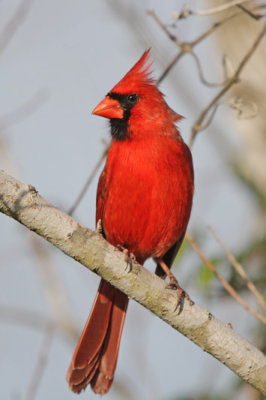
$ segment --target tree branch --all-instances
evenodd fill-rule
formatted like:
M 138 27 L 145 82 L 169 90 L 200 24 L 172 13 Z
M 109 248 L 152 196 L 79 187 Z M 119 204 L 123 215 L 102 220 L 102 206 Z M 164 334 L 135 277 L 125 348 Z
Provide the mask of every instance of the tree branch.
M 18 6 L 14 14 L 4 28 L 0 34 L 0 52 L 3 52 L 7 47 L 10 41 L 13 37 L 17 30 L 21 25 L 24 21 L 28 14 L 32 6 L 34 0 L 22 0 L 20 4 Z
M 265 309 L 266 307 L 266 302 L 263 296 L 256 287 L 253 283 L 248 277 L 243 267 L 236 259 L 233 254 L 232 254 L 216 232 L 213 227 L 209 226 L 209 228 L 215 238 L 222 248 L 225 254 L 227 259 L 231 264 L 234 268 L 236 272 L 242 279 L 247 287 L 254 296 L 260 305 Z M 266 318 L 264 318 L 265 322 L 266 325 Z
M 231 87 L 240 82 L 240 75 L 243 69 L 259 45 L 264 36 L 266 32 L 266 24 L 264 24 L 258 34 L 255 40 L 252 45 L 248 50 L 239 64 L 234 74 L 228 81 L 225 85 L 218 93 L 203 110 L 197 119 L 192 128 L 191 136 L 189 145 L 191 146 L 198 132 L 205 129 L 206 125 L 203 123 L 206 117 L 211 110 L 218 102 L 231 88 Z
M 172 41 L 180 48 L 179 52 L 169 64 L 164 71 L 157 81 L 157 84 L 161 83 L 162 80 L 167 76 L 170 71 L 181 58 L 186 54 L 193 54 L 193 50 L 195 46 L 202 42 L 203 40 L 207 38 L 220 27 L 224 24 L 228 22 L 238 14 L 230 15 L 219 21 L 214 23 L 214 24 L 201 34 L 195 39 L 189 42 L 184 41 L 184 42 L 180 41 L 177 36 L 173 35 L 169 30 L 162 22 L 155 12 L 152 10 L 148 10 L 147 12 L 155 21 L 161 28 L 166 34 L 169 38 Z
M 169 289 L 164 281 L 138 264 L 133 262 L 132 269 L 128 270 L 125 255 L 111 245 L 95 232 L 90 230 L 44 200 L 37 192 L 34 187 L 22 183 L 9 176 L 2 171 L 0 175 L 0 211 L 15 219 L 53 244 L 65 253 L 105 279 L 141 304 L 191 340 L 205 351 L 212 355 L 223 363 L 243 379 L 265 395 L 266 391 L 265 377 L 266 371 L 266 359 L 262 353 L 229 327 L 213 317 L 210 312 L 196 304 L 192 306 L 185 299 L 183 311 L 179 316 L 176 310 L 177 298 L 176 291 Z
M 192 246 L 205 264 L 213 273 L 220 282 L 227 292 L 240 304 L 249 312 L 261 322 L 266 325 L 266 318 L 258 312 L 245 301 L 228 282 L 217 272 L 214 266 L 203 253 L 197 244 L 191 236 L 187 233 L 186 232 L 186 236 Z

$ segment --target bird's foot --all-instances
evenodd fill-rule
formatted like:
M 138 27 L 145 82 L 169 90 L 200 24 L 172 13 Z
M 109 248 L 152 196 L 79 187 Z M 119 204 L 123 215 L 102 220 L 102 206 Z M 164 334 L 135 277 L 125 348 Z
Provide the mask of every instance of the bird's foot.
M 175 311 L 179 308 L 178 315 L 183 311 L 184 303 L 184 299 L 188 300 L 191 306 L 195 303 L 190 299 L 190 298 L 186 291 L 180 286 L 176 278 L 174 276 L 169 278 L 170 280 L 169 285 L 168 283 L 167 288 L 172 289 L 177 291 L 178 297 L 176 306 Z
M 131 272 L 133 267 L 133 263 L 136 262 L 136 258 L 134 254 L 130 252 L 129 251 L 129 250 L 125 248 L 121 245 L 117 245 L 116 247 L 121 251 L 122 251 L 125 256 L 126 264 L 126 271 L 128 268 L 128 272 Z
M 172 289 L 177 291 L 178 297 L 176 306 L 175 311 L 179 308 L 178 315 L 183 311 L 184 303 L 184 299 L 185 299 L 189 300 L 191 307 L 194 303 L 186 292 L 179 284 L 177 280 L 166 264 L 162 259 L 158 259 L 156 260 L 160 265 L 161 267 L 168 277 L 170 281 L 168 285 L 167 284 L 167 288 Z

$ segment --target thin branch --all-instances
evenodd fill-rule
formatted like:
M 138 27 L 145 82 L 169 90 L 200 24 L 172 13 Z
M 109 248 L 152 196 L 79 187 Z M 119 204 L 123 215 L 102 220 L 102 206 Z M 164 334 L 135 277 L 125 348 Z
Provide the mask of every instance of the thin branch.
M 41 277 L 45 294 L 51 310 L 54 313 L 58 328 L 64 332 L 68 337 L 75 338 L 78 334 L 78 330 L 75 323 L 74 314 L 71 309 L 71 305 L 66 295 L 58 276 L 56 272 L 55 266 L 50 259 L 49 254 L 43 243 L 36 235 L 30 235 L 30 241 L 33 252 L 37 259 L 36 266 L 38 267 L 38 271 Z
M 69 210 L 68 214 L 71 216 L 72 215 L 82 199 L 89 187 L 91 183 L 99 169 L 102 163 L 106 157 L 108 153 L 110 145 L 109 143 L 108 145 L 106 145 L 102 153 L 102 154 L 88 177 L 86 182 L 80 193 L 74 203 Z
M 9 21 L 0 34 L 0 52 L 3 52 L 15 34 L 17 30 L 22 24 L 26 18 L 30 10 L 34 0 L 22 0 L 11 19 Z
M 179 52 L 168 65 L 165 69 L 161 75 L 157 80 L 157 86 L 161 82 L 163 81 L 170 71 L 174 66 L 181 58 L 185 53 L 181 50 Z
M 228 293 L 240 304 L 250 313 L 256 318 L 263 323 L 266 324 L 266 318 L 259 313 L 252 307 L 246 303 L 246 302 L 233 288 L 216 270 L 213 264 L 208 259 L 204 254 L 195 241 L 187 232 L 186 236 L 189 241 L 202 260 L 206 265 L 213 273 L 217 278 L 223 286 Z
M 228 80 L 228 77 L 227 77 L 221 82 L 209 82 L 204 76 L 202 67 L 200 61 L 198 57 L 194 51 L 193 52 L 192 50 L 191 55 L 194 59 L 198 70 L 200 81 L 205 85 L 209 87 L 211 87 L 224 86 Z
M 88 229 L 80 224 L 71 217 L 54 207 L 43 199 L 32 186 L 23 184 L 3 172 L 0 172 L 0 212 L 4 213 L 18 221 L 29 229 L 34 231 L 53 244 L 62 251 L 105 279 L 125 293 L 129 297 L 134 299 L 198 345 L 205 351 L 211 354 L 235 372 L 245 381 L 249 383 L 262 393 L 266 394 L 265 376 L 266 370 L 266 361 L 264 355 L 247 341 L 227 326 L 215 318 L 206 310 L 196 304 L 192 305 L 185 298 L 183 312 L 179 314 L 176 310 L 178 295 L 176 291 L 169 288 L 166 282 L 134 262 L 130 271 L 128 270 L 126 257 L 122 252 L 112 246 L 97 233 Z
M 157 84 L 161 82 L 168 74 L 175 65 L 185 54 L 192 53 L 194 47 L 208 37 L 221 26 L 229 21 L 240 13 L 236 13 L 232 15 L 227 16 L 222 20 L 215 23 L 209 28 L 195 39 L 189 42 L 182 42 L 174 35 L 170 32 L 157 15 L 154 10 L 148 10 L 147 12 L 155 21 L 161 28 L 166 34 L 172 42 L 173 41 L 180 49 L 180 51 L 169 64 L 164 71 L 157 81 Z
M 162 22 L 155 12 L 154 10 L 150 9 L 151 10 L 147 10 L 147 14 L 152 17 L 155 21 L 161 28 L 166 34 L 169 38 L 169 39 L 177 44 L 177 46 L 181 47 L 182 43 L 176 36 L 172 34 Z
M 239 4 L 238 7 L 239 8 L 245 13 L 247 14 L 252 18 L 256 20 L 260 20 L 261 18 L 265 17 L 265 14 L 257 14 L 243 6 L 244 5 Z
M 18 307 L 0 304 L 0 322 L 6 322 L 11 323 L 22 324 L 34 329 L 42 330 L 47 328 L 47 326 L 51 326 L 53 323 L 56 327 L 56 322 L 44 314 L 31 310 Z
M 227 83 L 220 91 L 210 102 L 203 110 L 192 127 L 192 131 L 190 139 L 190 147 L 195 139 L 197 133 L 203 129 L 203 125 L 204 120 L 209 112 L 226 93 L 230 90 L 232 86 L 239 82 L 241 73 L 243 69 L 257 48 L 264 36 L 266 31 L 266 25 L 265 23 L 256 38 L 254 42 L 241 61 L 238 66 L 233 76 L 229 79 Z
M 246 274 L 245 271 L 242 266 L 236 259 L 226 246 L 218 235 L 213 228 L 209 226 L 210 231 L 211 231 L 215 238 L 222 248 L 228 260 L 232 265 L 237 273 L 238 273 L 245 283 L 248 288 L 253 294 L 259 303 L 265 308 L 266 308 L 266 302 L 263 296 L 249 279 Z
M 77 341 L 80 335 L 80 329 L 76 328 L 77 329 L 67 330 L 63 326 L 53 319 L 42 313 L 20 307 L 11 306 L 7 305 L 0 304 L 0 323 L 11 323 L 15 324 L 24 325 L 30 328 L 42 331 L 52 326 L 67 340 L 69 344 Z
M 41 346 L 31 378 L 26 391 L 25 400 L 35 400 L 37 392 L 47 365 L 48 359 L 50 353 L 55 331 L 53 325 L 47 327 L 45 333 L 42 345 Z
M 233 7 L 242 3 L 249 1 L 250 0 L 232 0 L 213 8 L 209 8 L 204 10 L 188 10 L 189 15 L 204 16 L 209 16 L 215 14 L 220 13 Z
M 239 15 L 239 13 L 234 13 L 234 14 L 226 16 L 224 19 L 220 19 L 222 20 L 216 22 L 212 25 L 204 32 L 197 38 L 192 41 L 191 44 L 193 47 L 198 44 L 202 41 L 207 38 L 219 28 L 228 22 L 232 19 Z
M 217 102 L 213 107 L 208 115 L 208 119 L 202 124 L 202 130 L 204 130 L 210 125 L 213 120 L 216 113 L 219 107 L 222 103 L 223 102 Z M 189 144 L 190 149 L 191 148 L 193 143 L 191 141 Z
M 22 121 L 30 115 L 36 112 L 41 106 L 45 104 L 49 97 L 49 93 L 45 90 L 39 90 L 34 94 L 27 100 L 21 105 L 17 108 L 0 116 L 0 132 Z

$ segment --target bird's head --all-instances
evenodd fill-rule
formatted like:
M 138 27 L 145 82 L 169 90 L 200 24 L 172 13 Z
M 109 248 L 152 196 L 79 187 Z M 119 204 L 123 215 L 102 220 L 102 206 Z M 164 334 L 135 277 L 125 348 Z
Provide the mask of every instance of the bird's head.
M 160 129 L 167 131 L 167 125 L 174 126 L 174 122 L 178 121 L 181 117 L 170 108 L 165 101 L 163 95 L 157 87 L 155 81 L 151 76 L 151 63 L 149 59 L 150 50 L 146 50 L 139 60 L 123 78 L 109 91 L 104 99 L 95 108 L 92 113 L 109 119 L 111 124 L 111 133 L 114 140 L 123 140 L 135 135 L 146 132 L 153 133 Z

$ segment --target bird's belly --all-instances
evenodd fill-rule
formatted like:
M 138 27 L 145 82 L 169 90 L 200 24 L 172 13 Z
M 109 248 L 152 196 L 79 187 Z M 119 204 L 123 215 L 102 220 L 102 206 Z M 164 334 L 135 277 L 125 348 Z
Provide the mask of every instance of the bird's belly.
M 103 216 L 103 222 L 104 230 L 107 240 L 114 245 L 119 245 L 127 249 L 135 255 L 138 261 L 142 263 L 149 257 L 160 257 L 176 242 L 185 230 L 189 216 L 186 211 L 190 206 L 188 207 L 186 196 L 180 195 L 181 190 L 176 180 L 171 181 L 163 179 L 158 179 L 151 181 L 135 179 L 130 178 L 119 183 L 111 186 L 105 204 Z

